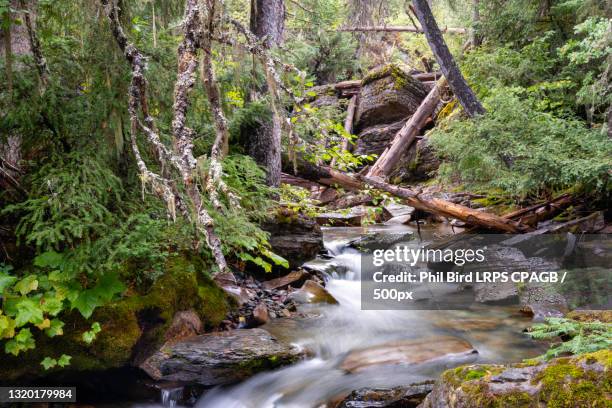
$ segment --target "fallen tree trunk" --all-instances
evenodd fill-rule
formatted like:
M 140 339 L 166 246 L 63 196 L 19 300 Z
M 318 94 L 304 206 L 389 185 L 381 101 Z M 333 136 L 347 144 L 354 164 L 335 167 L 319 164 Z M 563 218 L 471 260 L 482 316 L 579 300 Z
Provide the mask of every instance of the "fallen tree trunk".
M 359 96 L 355 95 L 351 97 L 347 110 L 347 115 L 344 124 L 344 129 L 347 134 L 352 134 L 353 128 L 353 124 L 356 111 L 357 107 L 358 97 Z M 341 152 L 347 152 L 349 149 L 349 138 L 345 137 L 342 142 L 341 148 Z M 330 164 L 334 168 L 337 160 L 335 156 Z
M 442 88 L 446 85 L 446 78 L 441 78 L 423 101 L 416 111 L 396 135 L 367 174 L 367 177 L 387 177 L 395 167 L 403 155 L 414 141 L 418 133 L 423 127 L 429 117 L 433 112 L 437 104 L 440 100 Z
M 404 200 L 406 204 L 421 210 L 446 217 L 458 219 L 468 223 L 494 230 L 517 233 L 533 230 L 530 226 L 492 214 L 482 212 L 435 197 L 422 196 L 417 192 L 404 188 L 388 184 L 377 178 L 364 176 L 363 180 L 375 188 L 387 192 Z M 298 176 L 312 181 L 331 186 L 340 186 L 349 190 L 359 190 L 365 188 L 365 183 L 356 177 L 330 168 L 326 166 L 316 166 L 302 160 L 298 160 Z M 292 168 L 287 170 L 292 174 Z
M 540 222 L 558 214 L 562 210 L 572 204 L 575 200 L 570 194 L 563 194 L 549 201 L 511 212 L 502 216 L 505 218 L 512 219 L 521 223 L 536 227 L 539 222 Z
M 421 33 L 425 32 L 420 28 L 411 26 L 359 26 L 357 27 L 350 27 L 340 28 L 335 31 L 342 32 L 404 32 Z M 468 31 L 464 28 L 451 28 L 447 27 L 440 30 L 444 33 L 457 34 L 464 34 Z
M 365 176 L 364 181 L 376 188 L 387 192 L 393 195 L 404 199 L 405 203 L 420 210 L 444 216 L 461 220 L 468 223 L 490 229 L 513 233 L 518 233 L 533 230 L 529 226 L 493 214 L 482 212 L 438 198 L 429 196 L 421 196 L 418 192 L 386 183 L 377 178 Z
M 361 80 L 348 80 L 335 83 L 322 85 L 310 88 L 309 91 L 318 94 L 323 94 L 330 91 L 339 92 L 341 96 L 347 97 L 351 97 L 358 93 L 361 87 Z M 440 79 L 442 76 L 441 72 L 428 72 L 426 73 L 420 73 L 412 75 L 413 78 L 427 84 L 428 83 Z
M 297 173 L 294 173 L 293 168 L 293 163 L 289 160 L 283 159 L 283 171 L 289 174 L 309 180 L 324 185 L 334 187 L 341 187 L 350 191 L 362 189 L 363 184 L 357 179 L 355 177 L 327 166 L 321 165 L 318 166 L 299 158 L 296 161 Z

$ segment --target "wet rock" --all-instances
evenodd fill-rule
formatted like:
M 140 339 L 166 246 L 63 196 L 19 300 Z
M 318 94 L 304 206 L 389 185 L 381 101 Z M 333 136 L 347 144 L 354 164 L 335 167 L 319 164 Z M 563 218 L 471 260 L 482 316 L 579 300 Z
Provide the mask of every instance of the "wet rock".
M 338 304 L 338 301 L 320 284 L 311 280 L 307 280 L 304 284 L 298 291 L 291 293 L 287 298 L 294 301 L 297 303 L 319 303 Z
M 580 407 L 603 407 L 609 405 L 609 382 L 612 366 L 611 351 L 603 350 L 597 352 L 570 358 L 559 358 L 546 362 L 527 364 L 516 364 L 508 366 L 498 365 L 474 365 L 461 367 L 444 372 L 430 393 L 419 407 L 423 408 L 522 407 L 551 407 L 555 406 Z
M 436 322 L 436 326 L 444 329 L 457 330 L 466 332 L 481 331 L 491 331 L 495 329 L 500 325 L 500 321 L 496 319 L 488 319 L 484 318 L 480 319 L 476 318 L 470 319 L 459 319 L 445 320 Z
M 356 129 L 362 130 L 368 127 L 385 123 L 390 123 L 400 120 L 405 120 L 415 112 L 427 94 L 427 90 L 422 83 L 395 65 L 388 65 L 370 72 L 363 80 L 360 93 L 360 101 L 356 117 Z
M 406 122 L 406 118 L 403 118 L 398 121 L 390 123 L 385 123 L 364 128 L 363 130 L 359 132 L 355 145 L 354 154 L 359 155 L 370 155 L 374 154 L 379 155 L 384 151 L 387 146 Z
M 164 336 L 164 342 L 172 343 L 182 339 L 200 334 L 203 330 L 203 326 L 200 318 L 192 309 L 187 311 L 180 311 L 175 314 L 171 323 Z
M 270 242 L 273 252 L 285 258 L 289 263 L 289 269 L 296 269 L 303 263 L 316 257 L 317 253 L 323 249 L 322 231 L 316 221 L 302 214 L 297 214 L 290 210 L 286 209 L 282 209 L 277 212 L 274 218 L 267 221 L 261 225 L 262 229 L 270 233 Z
M 233 383 L 249 377 L 258 372 L 295 362 L 303 355 L 297 348 L 280 342 L 263 329 L 239 329 L 231 331 L 207 334 L 194 337 L 164 347 L 144 362 L 140 367 L 155 380 L 176 381 L 207 386 Z
M 414 207 L 396 203 L 392 203 L 383 205 L 383 217 L 386 221 L 396 217 L 408 216 L 409 217 L 413 215 L 416 210 Z
M 365 251 L 381 248 L 385 248 L 386 249 L 397 244 L 415 239 L 413 232 L 376 232 L 371 234 L 365 235 L 352 241 L 348 244 L 350 247 Z
M 378 388 L 374 389 L 366 388 L 354 391 L 337 406 L 337 408 L 411 408 L 416 407 L 423 401 L 426 396 L 433 389 L 433 381 L 390 388 Z
M 270 320 L 270 315 L 269 315 L 267 306 L 263 303 L 259 303 L 255 308 L 253 311 L 253 317 L 256 323 L 260 325 L 262 325 L 266 323 Z
M 440 359 L 459 360 L 469 358 L 477 352 L 469 342 L 459 338 L 447 336 L 438 336 L 440 337 L 427 338 L 415 340 L 403 340 L 386 343 L 350 352 L 341 364 L 341 369 L 351 373 L 362 371 L 373 366 L 395 364 L 418 364 Z
M 317 221 L 320 225 L 339 226 L 361 226 L 362 220 L 362 215 L 357 214 L 353 214 L 350 212 L 329 212 L 320 214 L 316 216 Z
M 475 301 L 480 303 L 499 304 L 514 304 L 518 303 L 519 297 L 518 286 L 512 282 L 493 282 L 489 283 L 474 283 L 473 288 L 475 295 Z
M 377 207 L 370 207 L 359 205 L 361 206 L 356 206 L 344 211 L 334 212 L 330 212 L 317 215 L 316 220 L 320 225 L 341 226 L 360 226 L 367 222 L 376 222 L 380 220 L 380 214 Z
M 300 287 L 303 283 L 305 281 L 311 277 L 309 273 L 302 269 L 294 271 L 282 277 L 270 280 L 263 283 L 263 287 L 268 290 L 281 289 L 285 289 L 289 286 L 296 287 Z

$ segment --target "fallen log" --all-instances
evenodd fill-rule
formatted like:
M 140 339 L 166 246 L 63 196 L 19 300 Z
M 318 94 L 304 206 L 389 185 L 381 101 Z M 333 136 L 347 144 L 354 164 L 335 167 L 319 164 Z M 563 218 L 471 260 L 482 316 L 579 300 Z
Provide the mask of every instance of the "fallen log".
M 359 26 L 355 27 L 350 27 L 340 28 L 335 31 L 341 32 L 402 32 L 423 33 L 423 30 L 421 28 L 410 26 Z M 442 33 L 459 34 L 464 34 L 468 31 L 464 28 L 451 28 L 448 27 L 441 29 Z
M 340 93 L 340 96 L 347 97 L 351 97 L 359 93 L 361 86 L 361 80 L 348 80 L 335 83 L 322 85 L 313 87 L 307 90 L 319 94 L 323 94 L 331 91 L 334 92 Z M 443 75 L 439 72 L 432 72 L 430 73 L 418 73 L 411 76 L 427 85 L 428 85 L 433 81 L 440 79 Z
M 535 227 L 540 222 L 550 218 L 561 212 L 565 208 L 572 204 L 575 200 L 570 194 L 563 194 L 549 201 L 511 212 L 502 216 L 505 218 L 512 219 L 524 224 L 530 225 Z
M 297 162 L 298 176 L 319 183 L 334 187 L 340 186 L 348 190 L 360 190 L 365 188 L 366 183 L 377 189 L 387 192 L 404 200 L 406 204 L 424 211 L 450 218 L 455 218 L 471 224 L 498 231 L 517 233 L 534 230 L 527 225 L 492 214 L 482 212 L 438 198 L 424 195 L 409 189 L 391 185 L 375 177 L 354 176 L 325 166 L 317 166 L 300 159 Z M 292 173 L 292 163 L 288 162 L 286 171 Z
M 366 177 L 387 177 L 395 167 L 400 160 L 402 156 L 408 149 L 414 141 L 418 133 L 423 127 L 440 100 L 442 89 L 446 84 L 446 78 L 441 78 L 423 101 L 419 107 L 401 129 L 400 129 L 391 142 L 383 152 L 369 171 Z
M 532 228 L 524 224 L 489 213 L 483 212 L 438 198 L 429 196 L 422 195 L 418 192 L 408 189 L 386 183 L 379 178 L 364 176 L 363 180 L 375 188 L 389 193 L 398 197 L 403 198 L 406 204 L 421 210 L 446 217 L 455 218 L 471 224 L 490 229 L 513 233 L 518 233 L 532 230 Z
M 355 115 L 357 108 L 358 96 L 354 95 L 350 100 L 347 110 L 347 115 L 344 124 L 344 129 L 347 134 L 352 134 L 353 128 L 353 124 Z M 347 152 L 349 149 L 349 138 L 344 138 L 342 142 L 341 148 L 341 152 Z M 336 161 L 337 161 L 335 156 L 331 163 L 331 167 L 335 167 Z
M 509 239 L 503 242 L 507 245 L 514 245 L 528 240 L 535 236 L 546 234 L 563 233 L 567 232 L 578 233 L 593 233 L 603 229 L 605 225 L 603 213 L 599 211 L 584 217 L 576 219 L 560 224 L 550 225 Z
M 354 177 L 348 174 L 323 165 L 316 165 L 299 158 L 296 161 L 297 173 L 294 173 L 292 166 L 294 164 L 290 161 L 283 158 L 283 169 L 286 173 L 328 186 L 334 187 L 338 187 L 338 186 L 351 191 L 360 189 L 363 185 L 361 182 Z

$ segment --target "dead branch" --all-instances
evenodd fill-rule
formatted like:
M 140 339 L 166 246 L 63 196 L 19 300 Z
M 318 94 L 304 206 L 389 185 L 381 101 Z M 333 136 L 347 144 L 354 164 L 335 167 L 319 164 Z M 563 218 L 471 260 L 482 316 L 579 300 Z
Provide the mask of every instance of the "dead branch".
M 350 27 L 340 28 L 335 31 L 341 32 L 409 32 L 423 34 L 423 30 L 420 28 L 408 26 L 360 26 L 356 27 Z M 464 28 L 451 28 L 447 27 L 440 30 L 444 33 L 455 34 L 464 34 L 468 31 Z

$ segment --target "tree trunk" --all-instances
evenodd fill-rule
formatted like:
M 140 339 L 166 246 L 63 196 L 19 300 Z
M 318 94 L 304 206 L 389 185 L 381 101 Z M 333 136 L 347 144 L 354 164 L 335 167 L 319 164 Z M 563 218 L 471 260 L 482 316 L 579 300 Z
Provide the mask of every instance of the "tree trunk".
M 327 166 L 318 166 L 299 158 L 297 158 L 295 162 L 297 169 L 297 174 L 293 168 L 293 163 L 289 160 L 284 160 L 283 170 L 287 173 L 299 177 L 324 185 L 334 187 L 340 187 L 352 191 L 361 189 L 363 187 L 363 183 L 355 177 Z
M 480 36 L 478 32 L 479 27 L 478 26 L 480 22 L 480 0 L 473 0 L 472 5 L 472 26 L 470 32 L 470 42 L 472 47 L 475 48 L 479 46 L 481 42 Z
M 350 100 L 347 110 L 347 115 L 344 124 L 344 129 L 347 134 L 352 134 L 353 129 L 353 125 L 355 114 L 357 109 L 358 97 L 357 95 L 353 95 Z M 344 138 L 342 142 L 341 148 L 341 152 L 349 152 L 349 138 Z M 335 167 L 336 161 L 337 161 L 335 156 L 331 163 L 331 167 Z
M 531 230 L 530 227 L 521 223 L 492 214 L 483 212 L 438 198 L 419 194 L 419 192 L 385 183 L 379 179 L 365 176 L 364 180 L 375 188 L 385 191 L 391 194 L 404 199 L 405 203 L 411 206 L 421 210 L 446 217 L 455 218 L 471 224 L 480 226 L 485 228 L 512 233 L 517 233 Z
M 270 48 L 283 43 L 285 11 L 284 0 L 251 0 L 250 29 L 259 39 L 266 38 L 265 42 L 266 46 Z
M 281 149 L 282 127 L 282 117 L 276 102 L 277 96 L 276 87 L 270 73 L 266 69 L 266 83 L 272 99 L 271 105 L 272 117 L 271 123 L 263 123 L 253 134 L 253 138 L 249 147 L 249 153 L 258 163 L 266 168 L 266 181 L 269 186 L 279 187 L 281 178 Z M 250 29 L 258 39 L 264 39 L 264 48 L 271 48 L 283 43 L 285 8 L 283 0 L 251 0 Z
M 433 16 L 427 0 L 413 0 L 413 3 L 417 17 L 419 20 L 431 49 L 442 71 L 448 82 L 450 88 L 457 98 L 468 115 L 472 117 L 479 115 L 484 114 L 485 110 L 476 96 L 465 80 L 458 67 L 445 42 L 441 32 Z
M 409 148 L 416 138 L 417 135 L 423 127 L 435 108 L 440 99 L 442 89 L 446 84 L 445 78 L 441 78 L 436 84 L 412 116 L 400 130 L 369 171 L 367 176 L 386 177 L 390 174 L 400 160 L 402 156 Z
M 13 85 L 13 67 L 12 58 L 11 35 L 11 21 L 10 10 L 3 14 L 3 37 L 5 62 L 5 66 L 7 82 L 7 87 L 9 95 L 12 95 Z

